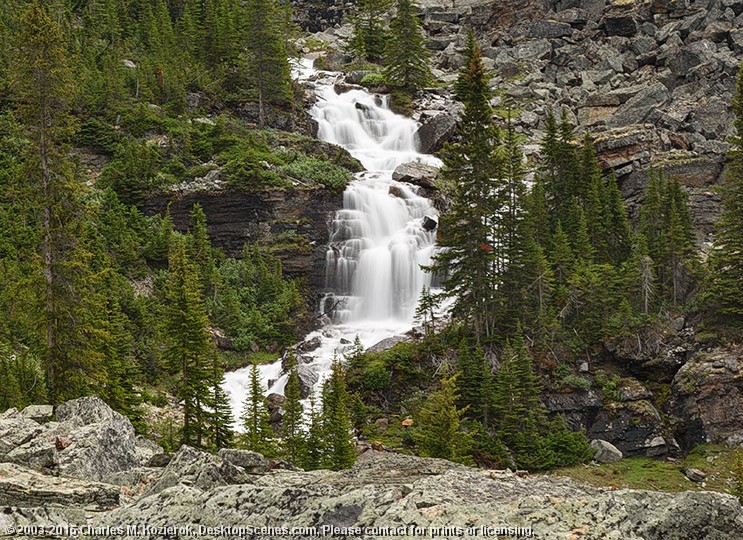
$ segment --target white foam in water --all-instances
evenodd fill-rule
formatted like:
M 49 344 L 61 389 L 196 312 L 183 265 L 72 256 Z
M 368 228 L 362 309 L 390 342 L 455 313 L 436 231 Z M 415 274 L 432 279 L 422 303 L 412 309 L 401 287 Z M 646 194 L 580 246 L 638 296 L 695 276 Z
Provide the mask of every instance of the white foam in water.
M 331 224 L 330 241 L 326 257 L 326 295 L 319 307 L 321 314 L 333 308 L 323 328 L 308 335 L 305 340 L 320 337 L 320 347 L 306 354 L 311 358 L 310 366 L 320 375 L 315 390 L 318 395 L 323 381 L 327 377 L 334 354 L 342 355 L 358 335 L 365 348 L 410 329 L 420 293 L 424 286 L 430 286 L 430 275 L 422 270 L 421 265 L 429 264 L 434 248 L 435 232 L 425 231 L 421 225 L 425 215 L 434 217 L 438 214 L 429 200 L 418 195 L 416 187 L 392 180 L 392 173 L 399 164 L 417 160 L 440 166 L 436 158 L 418 153 L 414 135 L 418 125 L 414 120 L 394 114 L 387 106 L 386 99 L 357 89 L 337 95 L 332 85 L 338 74 L 314 71 L 311 60 L 304 59 L 294 74 L 301 80 L 314 79 L 318 101 L 310 112 L 319 124 L 318 138 L 345 147 L 368 171 L 357 174 L 344 193 L 342 210 L 337 212 Z M 250 367 L 226 373 L 225 391 L 229 394 L 235 417 L 239 416 L 247 390 Z M 262 381 L 269 393 L 283 393 L 286 377 L 281 372 L 281 361 L 260 367 Z

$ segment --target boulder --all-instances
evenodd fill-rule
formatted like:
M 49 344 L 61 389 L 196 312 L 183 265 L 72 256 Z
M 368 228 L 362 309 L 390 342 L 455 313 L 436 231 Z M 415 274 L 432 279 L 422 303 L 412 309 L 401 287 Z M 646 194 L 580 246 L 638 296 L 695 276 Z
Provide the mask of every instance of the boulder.
M 439 172 L 439 168 L 434 166 L 425 164 L 420 162 L 408 162 L 398 166 L 393 173 L 392 179 L 396 181 L 408 183 L 428 189 L 438 189 L 435 183 L 435 180 Z
M 35 421 L 22 416 L 15 408 L 11 408 L 0 414 L 0 459 L 17 447 L 25 444 L 43 431 L 43 427 Z
M 631 124 L 641 124 L 647 119 L 651 112 L 668 100 L 669 96 L 668 90 L 662 83 L 658 82 L 649 86 L 638 93 L 621 106 L 611 118 L 607 121 L 607 125 L 619 127 Z
M 410 341 L 406 336 L 393 336 L 382 340 L 368 348 L 367 352 L 373 353 L 382 352 L 390 349 L 400 342 Z
M 311 394 L 317 381 L 318 383 L 319 377 L 317 371 L 313 366 L 305 364 L 299 364 L 297 367 L 297 373 L 300 384 L 301 395 L 303 399 L 308 398 Z
M 625 12 L 617 12 L 613 13 L 607 13 L 604 18 L 603 25 L 607 35 L 611 36 L 632 37 L 636 35 L 638 31 L 638 24 L 634 14 Z
M 119 504 L 119 490 L 117 486 L 96 482 L 50 476 L 12 463 L 0 463 L 0 505 L 18 507 L 75 506 L 90 507 L 96 509 L 108 509 Z
M 590 442 L 590 447 L 595 450 L 594 460 L 600 463 L 612 463 L 623 459 L 623 453 L 613 445 L 607 441 L 599 439 L 595 439 Z
M 443 145 L 453 134 L 457 125 L 456 119 L 451 115 L 447 113 L 440 113 L 424 122 L 415 133 L 415 137 L 418 142 L 420 152 L 426 154 L 430 154 L 440 149 Z
M 586 431 L 589 438 L 608 441 L 621 451 L 626 456 L 634 456 L 638 455 L 651 456 L 664 455 L 668 453 L 668 446 L 663 438 L 664 428 L 659 412 L 647 399 L 629 402 L 608 402 L 596 415 Z
M 54 414 L 53 405 L 29 405 L 21 411 L 21 416 L 39 423 L 44 423 L 50 421 Z
M 268 462 L 264 456 L 260 453 L 241 449 L 227 449 L 223 448 L 218 451 L 219 457 L 243 469 L 246 473 L 253 474 L 261 474 L 268 471 Z
M 529 37 L 540 39 L 551 39 L 565 37 L 571 35 L 573 30 L 571 24 L 564 22 L 546 20 L 541 20 L 534 23 L 531 27 L 528 33 Z
M 146 496 L 159 493 L 167 489 L 180 484 L 186 485 L 199 490 L 208 490 L 216 486 L 249 482 L 249 478 L 244 472 L 229 461 L 205 452 L 200 451 L 184 444 L 174 455 L 157 480 L 145 492 Z
M 743 347 L 721 347 L 708 351 L 701 351 L 694 354 L 679 370 L 673 379 L 670 409 L 675 418 L 676 435 L 683 448 L 689 450 L 698 444 L 707 442 L 716 443 L 725 443 L 733 440 L 740 435 L 743 424 Z
M 19 434 L 27 433 L 26 439 L 16 438 L 18 444 L 6 454 L 4 460 L 51 474 L 88 480 L 105 481 L 108 475 L 146 464 L 154 454 L 161 453 L 162 449 L 157 444 L 136 435 L 131 422 L 125 417 L 111 409 L 107 404 L 97 397 L 84 397 L 60 404 L 56 410 L 57 421 L 44 424 L 27 424 L 32 420 L 25 420 L 26 431 L 17 427 Z M 0 430 L 3 423 L 0 418 Z
M 707 475 L 702 470 L 691 468 L 684 471 L 685 476 L 690 480 L 694 482 L 702 482 L 706 479 Z
M 436 229 L 438 223 L 436 219 L 430 216 L 426 215 L 423 219 L 422 224 L 422 228 L 426 231 L 432 231 Z

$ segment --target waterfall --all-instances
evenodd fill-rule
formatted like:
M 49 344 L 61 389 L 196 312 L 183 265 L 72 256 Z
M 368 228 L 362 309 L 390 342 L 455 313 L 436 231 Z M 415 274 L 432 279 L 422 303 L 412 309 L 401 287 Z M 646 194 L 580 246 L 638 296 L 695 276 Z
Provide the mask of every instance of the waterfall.
M 430 201 L 417 193 L 418 187 L 392 180 L 392 172 L 402 163 L 417 161 L 440 165 L 436 158 L 418 153 L 415 140 L 416 122 L 389 110 L 386 96 L 373 95 L 357 88 L 337 95 L 333 84 L 337 74 L 314 71 L 306 59 L 298 73 L 300 80 L 314 79 L 317 102 L 310 112 L 318 123 L 318 138 L 341 146 L 362 163 L 367 170 L 357 174 L 344 192 L 342 209 L 337 211 L 330 225 L 330 240 L 326 254 L 326 293 L 319 307 L 320 313 L 326 314 L 324 328 L 308 335 L 304 341 L 320 344 L 301 358 L 319 377 L 314 389 L 319 390 L 334 356 L 343 352 L 358 336 L 366 348 L 386 338 L 401 334 L 412 327 L 414 314 L 422 288 L 430 285 L 430 275 L 420 267 L 430 263 L 435 241 L 435 232 L 425 230 L 422 225 L 424 216 L 438 216 Z M 230 396 L 235 417 L 239 414 L 246 391 L 249 367 L 226 374 L 225 388 Z M 269 393 L 282 393 L 286 378 L 281 372 L 281 361 L 261 367 L 261 375 Z

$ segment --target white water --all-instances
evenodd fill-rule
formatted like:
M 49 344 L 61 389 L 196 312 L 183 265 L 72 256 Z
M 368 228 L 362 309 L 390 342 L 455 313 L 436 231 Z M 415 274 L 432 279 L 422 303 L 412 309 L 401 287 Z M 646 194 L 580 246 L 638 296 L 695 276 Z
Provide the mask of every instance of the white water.
M 386 97 L 372 95 L 358 89 L 337 95 L 332 87 L 337 74 L 314 71 L 309 60 L 296 72 L 300 80 L 314 80 L 318 101 L 310 113 L 319 123 L 318 138 L 345 147 L 368 171 L 357 174 L 344 193 L 343 208 L 337 212 L 332 222 L 326 260 L 326 295 L 319 307 L 320 313 L 329 313 L 322 329 L 307 335 L 305 342 L 320 337 L 320 346 L 306 355 L 310 360 L 309 364 L 319 377 L 315 390 L 317 394 L 328 372 L 334 355 L 342 355 L 357 335 L 366 349 L 386 338 L 402 334 L 412 327 L 414 313 L 422 287 L 430 285 L 430 276 L 420 268 L 429 263 L 434 248 L 435 232 L 426 232 L 422 226 L 424 216 L 438 216 L 429 200 L 418 195 L 416 187 L 392 180 L 392 173 L 399 164 L 417 160 L 440 166 L 436 158 L 418 153 L 414 134 L 418 126 L 413 120 L 392 113 L 387 107 Z M 250 367 L 226 373 L 225 388 L 230 398 L 235 417 L 239 416 L 246 392 Z M 281 374 L 281 361 L 260 367 L 262 380 L 269 393 L 283 393 L 286 376 Z

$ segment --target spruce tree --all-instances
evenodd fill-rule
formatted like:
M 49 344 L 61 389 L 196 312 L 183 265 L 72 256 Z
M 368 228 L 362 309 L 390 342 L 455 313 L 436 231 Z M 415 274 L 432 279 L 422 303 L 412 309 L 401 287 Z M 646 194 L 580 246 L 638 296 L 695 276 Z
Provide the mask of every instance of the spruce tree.
M 349 413 L 350 399 L 346 387 L 344 370 L 338 358 L 334 358 L 329 379 L 325 381 L 322 394 L 322 420 L 325 445 L 325 466 L 330 469 L 337 470 L 349 468 L 356 461 L 356 450 L 351 438 L 352 427 Z
M 468 418 L 479 421 L 484 425 L 488 425 L 490 418 L 490 408 L 492 401 L 492 381 L 493 377 L 489 364 L 481 347 L 477 346 L 474 350 L 470 347 L 469 341 L 464 337 L 458 347 L 456 386 L 459 397 L 458 403 Z
M 396 14 L 390 24 L 390 35 L 385 54 L 385 66 L 384 71 L 387 82 L 392 85 L 397 86 L 408 92 L 415 92 L 425 87 L 433 78 L 430 67 L 429 55 L 422 27 L 416 13 L 414 0 L 396 0 Z
M 162 328 L 166 344 L 163 356 L 171 372 L 178 374 L 175 392 L 183 407 L 182 443 L 199 447 L 206 443 L 206 428 L 209 418 L 210 384 L 212 377 L 210 372 L 215 351 L 208 329 L 209 325 L 200 285 L 198 272 L 186 254 L 186 239 L 177 235 L 171 242 L 171 253 L 169 259 L 169 270 L 165 285 L 165 306 Z
M 276 443 L 270 420 L 270 415 L 264 397 L 264 391 L 260 379 L 260 372 L 257 364 L 254 360 L 249 377 L 248 389 L 240 418 L 244 432 L 241 437 L 241 447 L 260 453 L 267 457 L 276 457 Z
M 717 226 L 714 242 L 714 248 L 710 261 L 710 296 L 720 314 L 735 326 L 743 326 L 743 68 L 738 72 L 737 85 L 737 92 L 733 102 L 733 108 L 736 115 L 735 126 L 736 134 L 733 138 L 725 173 L 725 182 L 722 188 L 722 214 Z
M 290 70 L 287 52 L 285 14 L 276 0 L 248 0 L 245 9 L 246 62 L 247 80 L 259 107 L 259 126 L 264 127 L 266 123 L 266 104 L 270 102 L 282 103 L 290 99 Z
M 350 42 L 350 48 L 352 52 L 371 62 L 379 62 L 383 57 L 387 46 L 388 32 L 386 28 L 384 19 L 392 4 L 392 0 L 359 0 L 356 4 L 355 12 L 351 18 L 354 34 Z
M 444 248 L 435 255 L 432 270 L 445 277 L 443 295 L 456 298 L 452 314 L 471 325 L 476 336 L 488 337 L 495 331 L 496 315 L 493 304 L 498 278 L 502 269 L 495 257 L 493 233 L 493 219 L 502 203 L 501 159 L 496 153 L 500 140 L 499 132 L 492 123 L 493 112 L 489 102 L 491 95 L 488 75 L 483 64 L 481 51 L 471 33 L 468 39 L 468 54 L 455 86 L 456 98 L 465 104 L 455 143 L 448 144 L 443 151 L 444 168 L 442 174 L 454 188 L 451 211 L 441 219 L 439 244 Z
M 286 460 L 292 463 L 298 463 L 301 455 L 305 439 L 303 423 L 303 408 L 301 402 L 301 390 L 300 383 L 296 367 L 296 360 L 292 357 L 288 367 L 288 376 L 284 391 L 285 402 L 283 406 L 284 412 L 281 423 L 282 445 L 282 457 Z
M 105 299 L 95 291 L 96 276 L 90 270 L 92 257 L 87 244 L 88 234 L 82 197 L 86 186 L 78 177 L 68 154 L 67 142 L 74 131 L 74 121 L 69 109 L 73 98 L 72 65 L 65 49 L 67 38 L 41 1 L 33 1 L 21 12 L 16 40 L 18 53 L 11 72 L 11 86 L 18 116 L 25 127 L 28 141 L 24 172 L 28 183 L 30 200 L 39 224 L 39 252 L 37 273 L 41 278 L 41 305 L 35 320 L 43 341 L 39 351 L 45 367 L 49 401 L 56 403 L 98 390 L 106 379 L 100 336 L 104 322 L 100 319 L 105 312 Z

